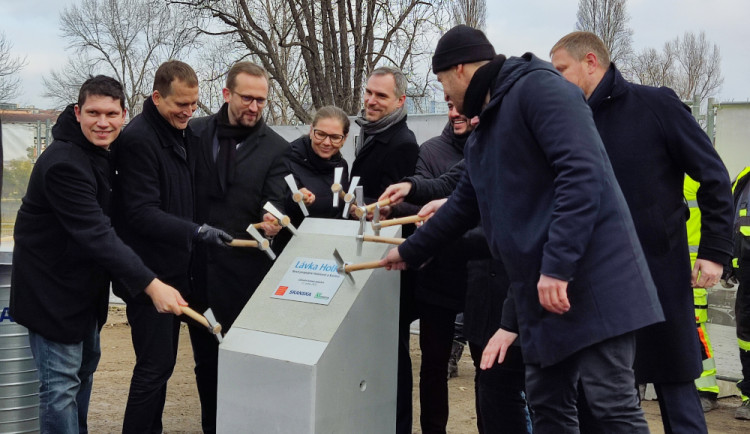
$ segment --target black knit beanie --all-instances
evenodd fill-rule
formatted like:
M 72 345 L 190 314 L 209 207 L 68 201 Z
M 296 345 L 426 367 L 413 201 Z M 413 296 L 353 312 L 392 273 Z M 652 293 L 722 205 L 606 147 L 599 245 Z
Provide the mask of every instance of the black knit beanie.
M 433 74 L 446 70 L 455 65 L 493 59 L 495 55 L 495 51 L 492 45 L 482 31 L 473 28 L 465 25 L 459 25 L 452 28 L 441 37 L 437 44 L 432 60 L 432 64 Z

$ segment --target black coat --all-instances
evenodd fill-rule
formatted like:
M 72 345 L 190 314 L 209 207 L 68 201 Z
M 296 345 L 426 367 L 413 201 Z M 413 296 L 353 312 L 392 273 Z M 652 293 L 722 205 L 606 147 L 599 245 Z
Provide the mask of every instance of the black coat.
M 501 326 L 503 304 L 506 298 L 510 282 L 502 261 L 491 258 L 485 235 L 480 225 L 466 233 L 456 248 L 466 259 L 466 268 L 467 280 L 465 284 L 465 293 L 463 335 L 469 341 L 483 347 Z M 462 159 L 440 177 L 432 179 L 424 179 L 416 176 L 405 178 L 413 185 L 406 200 L 422 205 L 434 199 L 445 197 L 451 194 L 465 170 L 465 160 Z
M 424 267 L 417 273 L 415 295 L 417 302 L 440 306 L 460 312 L 464 309 L 467 281 L 466 257 L 460 247 L 460 240 L 446 246 Z M 451 123 L 448 122 L 441 134 L 428 140 L 420 146 L 419 153 L 414 176 L 409 178 L 413 183 L 418 183 L 423 180 L 435 180 L 448 171 L 456 164 L 463 159 L 463 150 L 467 136 L 460 137 L 455 135 Z M 434 199 L 447 196 L 448 194 L 432 198 Z
M 192 180 L 188 164 L 184 132 L 173 127 L 159 114 L 150 97 L 144 102 L 143 111 L 127 125 L 113 150 L 117 172 L 115 176 L 116 210 L 115 227 L 122 238 L 164 282 L 176 288 L 184 295 L 190 294 L 189 267 L 193 242 L 198 226 L 193 221 L 193 197 Z M 127 301 L 134 300 L 143 303 L 152 303 L 148 296 L 124 287 L 121 282 L 114 282 L 115 293 Z
M 196 119 L 190 123 L 195 139 L 191 141 L 191 155 L 195 158 L 194 167 L 196 202 L 196 222 L 205 223 L 223 229 L 236 238 L 251 239 L 246 229 L 249 224 L 261 222 L 264 214 L 263 205 L 269 201 L 284 213 L 284 199 L 290 193 L 283 178 L 288 173 L 285 162 L 289 151 L 289 144 L 262 121 L 258 123 L 253 133 L 241 142 L 236 150 L 233 168 L 232 182 L 224 186 L 218 195 L 217 188 L 220 182 L 214 167 L 213 150 L 215 146 L 218 114 Z M 198 246 L 193 271 L 198 295 L 212 310 L 226 331 L 232 324 L 270 268 L 273 262 L 259 249 L 237 248 L 224 248 L 217 246 Z
M 288 170 L 294 175 L 298 188 L 305 187 L 317 196 L 315 202 L 307 207 L 310 217 L 327 218 L 341 218 L 344 201 L 339 199 L 339 207 L 333 208 L 333 195 L 331 188 L 334 178 L 334 168 L 339 167 L 343 168 L 341 184 L 346 192 L 348 184 L 348 164 L 339 152 L 328 160 L 324 160 L 313 151 L 310 137 L 305 135 L 290 143 L 291 149 L 291 156 L 286 162 Z M 286 209 L 294 224 L 299 224 L 304 217 L 298 204 L 293 201 L 290 194 L 286 199 Z
M 60 116 L 52 131 L 56 140 L 40 155 L 34 167 L 15 223 L 10 308 L 10 313 L 17 322 L 50 340 L 65 343 L 76 343 L 82 340 L 87 327 L 95 318 L 100 328 L 106 322 L 109 293 L 110 276 L 115 276 L 134 291 L 142 291 L 155 277 L 136 254 L 117 237 L 110 221 L 111 207 L 111 176 L 109 152 L 92 144 L 86 140 L 76 119 L 71 104 Z
M 546 62 L 529 54 L 506 60 L 490 89 L 490 100 L 480 115 L 480 123 L 469 138 L 465 148 L 467 172 L 446 204 L 418 231 L 399 248 L 402 257 L 410 264 L 418 264 L 437 246 L 467 230 L 481 220 L 492 254 L 503 260 L 511 282 L 503 313 L 503 327 L 512 327 L 516 318 L 525 362 L 545 367 L 558 363 L 581 349 L 663 320 L 661 307 L 626 204 L 618 186 L 582 93 L 577 87 L 567 82 Z M 563 316 L 548 312 L 540 306 L 537 288 L 540 273 L 569 282 L 567 292 L 571 307 Z
M 628 205 L 666 316 L 666 322 L 651 326 L 638 333 L 635 369 L 638 382 L 655 382 L 692 381 L 702 370 L 699 342 L 695 326 L 693 293 L 690 286 L 690 263 L 685 226 L 688 213 L 683 194 L 684 177 L 686 173 L 700 184 L 697 197 L 701 215 L 701 238 L 698 257 L 722 264 L 728 263 L 732 249 L 731 227 L 733 212 L 730 180 L 726 168 L 706 135 L 692 116 L 689 110 L 670 89 L 637 85 L 625 81 L 613 64 L 588 100 L 595 122 Z
M 351 176 L 360 176 L 360 184 L 363 188 L 364 199 L 367 204 L 375 202 L 388 186 L 398 182 L 403 178 L 413 174 L 418 156 L 419 148 L 414 134 L 408 127 L 405 118 L 386 130 L 374 136 L 372 140 L 360 152 L 356 157 L 352 165 Z

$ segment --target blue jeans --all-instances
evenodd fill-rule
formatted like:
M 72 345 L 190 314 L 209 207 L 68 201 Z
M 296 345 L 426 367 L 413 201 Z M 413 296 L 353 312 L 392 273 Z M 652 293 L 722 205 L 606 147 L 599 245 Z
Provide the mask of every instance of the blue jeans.
M 100 338 L 96 320 L 92 320 L 83 341 L 76 344 L 64 344 L 49 340 L 34 332 L 29 331 L 29 342 L 38 372 L 40 381 L 39 406 L 39 420 L 41 433 L 87 433 L 87 416 L 93 381 L 93 375 L 100 359 Z

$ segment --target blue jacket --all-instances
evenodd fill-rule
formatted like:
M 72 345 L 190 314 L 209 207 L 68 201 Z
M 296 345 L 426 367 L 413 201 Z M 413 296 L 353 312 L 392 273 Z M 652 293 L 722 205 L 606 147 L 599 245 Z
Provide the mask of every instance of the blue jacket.
M 479 124 L 467 142 L 465 152 L 468 171 L 449 200 L 427 224 L 401 246 L 399 252 L 408 263 L 421 263 L 435 245 L 466 230 L 480 218 L 493 254 L 506 265 L 511 284 L 503 315 L 503 326 L 512 326 L 510 310 L 515 310 L 525 362 L 547 366 L 557 363 L 583 348 L 663 320 L 662 310 L 626 205 L 580 89 L 565 81 L 549 63 L 527 54 L 506 61 L 490 88 L 490 101 L 482 111 Z M 539 303 L 537 285 L 540 273 L 570 282 L 567 291 L 572 309 L 563 315 L 547 312 Z
M 702 371 L 700 347 L 695 325 L 693 292 L 690 285 L 690 262 L 685 227 L 688 212 L 683 193 L 685 173 L 702 185 L 696 194 L 701 213 L 701 240 L 697 257 L 724 264 L 731 258 L 732 240 L 731 230 L 733 211 L 730 179 L 725 167 L 709 140 L 689 111 L 672 90 L 628 83 L 612 65 L 588 100 L 597 127 L 628 205 L 664 310 L 666 321 L 638 332 L 635 368 L 636 378 L 640 383 L 693 381 Z

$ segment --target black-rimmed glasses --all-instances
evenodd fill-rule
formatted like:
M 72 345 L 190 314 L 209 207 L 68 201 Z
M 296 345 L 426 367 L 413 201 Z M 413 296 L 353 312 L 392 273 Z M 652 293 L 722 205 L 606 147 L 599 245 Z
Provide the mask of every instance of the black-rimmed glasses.
M 243 105 L 248 106 L 252 105 L 253 102 L 256 102 L 258 107 L 261 108 L 265 106 L 267 102 L 267 98 L 260 98 L 252 96 L 239 94 L 239 93 L 233 91 L 231 92 L 239 96 Z
M 331 139 L 330 140 L 332 145 L 340 145 L 344 142 L 345 136 L 340 134 L 329 134 L 321 130 L 313 129 L 313 134 L 317 140 L 323 141 L 327 138 Z

